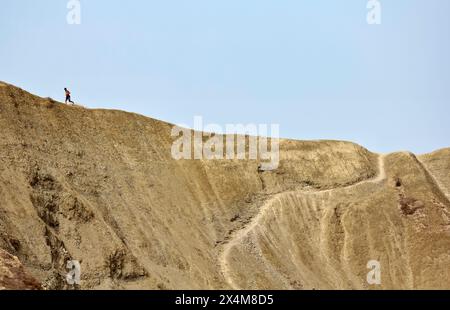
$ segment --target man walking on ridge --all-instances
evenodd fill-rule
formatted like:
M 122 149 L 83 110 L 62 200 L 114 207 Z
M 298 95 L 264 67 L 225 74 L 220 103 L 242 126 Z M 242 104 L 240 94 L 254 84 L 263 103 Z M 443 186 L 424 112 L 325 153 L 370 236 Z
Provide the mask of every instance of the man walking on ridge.
M 71 95 L 70 91 L 66 88 L 64 88 L 66 97 L 65 101 L 66 105 L 68 101 L 69 102 L 73 104 L 75 103 L 71 100 Z

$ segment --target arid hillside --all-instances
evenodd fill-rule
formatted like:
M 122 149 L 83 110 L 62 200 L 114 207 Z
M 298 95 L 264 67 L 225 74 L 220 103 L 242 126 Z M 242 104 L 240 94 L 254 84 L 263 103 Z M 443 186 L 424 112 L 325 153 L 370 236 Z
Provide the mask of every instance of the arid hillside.
M 171 155 L 173 140 L 170 124 L 131 113 L 111 110 L 93 110 L 61 104 L 49 98 L 41 98 L 6 83 L 0 83 L 0 252 L 0 288 L 18 288 L 20 283 L 4 266 L 10 266 L 7 260 L 23 265 L 28 279 L 37 279 L 44 289 L 374 289 L 450 288 L 450 148 L 421 156 L 405 152 L 383 155 L 375 154 L 353 143 L 336 141 L 302 141 L 280 140 L 280 166 L 272 171 L 261 172 L 258 160 L 174 160 Z M 66 283 L 66 262 L 77 259 L 81 264 L 81 286 L 72 287 Z M 369 285 L 366 280 L 367 262 L 378 260 L 381 267 L 381 285 Z M 23 284 L 23 288 L 41 287 L 30 280 L 33 285 Z

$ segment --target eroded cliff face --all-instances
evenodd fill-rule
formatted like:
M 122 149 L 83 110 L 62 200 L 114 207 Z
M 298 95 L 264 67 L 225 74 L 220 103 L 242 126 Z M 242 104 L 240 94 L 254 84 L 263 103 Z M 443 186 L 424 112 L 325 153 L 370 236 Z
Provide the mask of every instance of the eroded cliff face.
M 450 288 L 449 262 L 450 258 L 449 205 L 449 153 L 445 151 L 416 158 L 413 154 L 403 153 L 380 156 L 352 143 L 335 141 L 308 142 L 284 140 L 280 142 L 280 167 L 273 171 L 259 172 L 257 160 L 174 160 L 171 155 L 172 137 L 170 124 L 126 112 L 106 110 L 91 110 L 66 105 L 32 95 L 15 87 L 0 82 L 0 248 L 18 257 L 29 272 L 49 289 L 70 289 L 65 280 L 67 260 L 81 261 L 81 288 L 152 289 L 287 288 L 366 288 L 367 260 L 379 260 L 382 267 L 382 288 Z
M 0 250 L 0 290 L 41 290 L 42 288 L 41 284 L 37 280 L 27 273 L 17 257 L 14 256 L 1 249 Z

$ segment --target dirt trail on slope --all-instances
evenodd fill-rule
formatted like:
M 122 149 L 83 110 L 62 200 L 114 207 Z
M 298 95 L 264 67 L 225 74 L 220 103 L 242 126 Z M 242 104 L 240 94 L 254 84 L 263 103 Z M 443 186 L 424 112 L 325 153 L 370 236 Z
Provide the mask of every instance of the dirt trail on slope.
M 280 197 L 291 192 L 291 191 L 276 194 L 263 205 L 257 215 L 252 219 L 248 225 L 237 231 L 231 236 L 230 241 L 223 246 L 222 251 L 219 256 L 219 264 L 223 275 L 227 283 L 232 289 L 237 290 L 241 289 L 234 281 L 230 273 L 230 267 L 228 263 L 228 258 L 233 247 L 240 243 L 254 228 L 258 226 L 262 217 L 272 208 L 272 201 L 279 200 L 281 205 Z M 346 189 L 350 189 L 361 185 L 370 183 L 375 184 L 380 183 L 386 180 L 385 161 L 384 162 L 385 154 L 380 154 L 378 158 L 378 173 L 376 177 L 371 179 L 366 180 L 347 186 L 324 190 L 312 191 L 295 191 L 293 192 L 314 193 L 325 193 L 332 192 L 336 190 Z

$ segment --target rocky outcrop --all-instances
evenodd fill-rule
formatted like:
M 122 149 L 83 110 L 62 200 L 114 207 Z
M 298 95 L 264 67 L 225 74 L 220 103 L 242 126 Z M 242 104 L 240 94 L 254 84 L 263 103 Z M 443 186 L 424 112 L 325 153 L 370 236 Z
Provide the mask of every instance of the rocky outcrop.
M 1 249 L 0 250 L 0 290 L 38 290 L 43 289 L 41 285 L 35 278 L 28 274 L 17 257 L 14 256 Z

